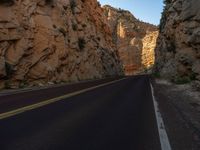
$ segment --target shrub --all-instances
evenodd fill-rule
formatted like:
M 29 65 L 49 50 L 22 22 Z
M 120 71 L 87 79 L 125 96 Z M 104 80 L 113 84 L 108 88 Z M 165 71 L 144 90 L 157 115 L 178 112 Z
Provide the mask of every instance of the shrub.
M 73 23 L 72 25 L 72 29 L 75 31 L 77 31 L 78 27 L 77 24 Z
M 159 26 L 159 31 L 162 31 L 164 29 L 166 22 L 167 18 L 166 13 L 166 5 L 162 13 Z
M 53 0 L 45 0 L 46 4 L 52 4 L 53 2 Z
M 28 82 L 25 80 L 24 80 L 20 82 L 19 87 L 19 88 L 23 88 L 27 86 L 28 86 Z
M 82 24 L 82 27 L 85 28 L 88 26 L 86 24 Z
M 100 41 L 102 39 L 99 37 L 97 37 L 97 40 Z
M 167 20 L 167 16 L 166 13 L 167 15 L 167 10 L 172 1 L 173 0 L 165 0 L 163 1 L 164 5 L 163 12 L 162 13 L 159 26 L 159 30 L 162 31 L 164 28 Z
M 8 6 L 14 5 L 14 0 L 0 0 L 0 4 L 4 4 Z
M 186 84 L 191 82 L 191 79 L 188 77 L 177 77 L 172 81 L 176 84 Z
M 46 5 L 48 5 L 52 7 L 53 9 L 54 5 L 54 0 L 45 0 Z
M 78 41 L 78 45 L 80 50 L 83 50 L 85 47 L 85 43 L 86 45 L 85 39 L 81 38 L 79 38 Z
M 4 86 L 5 89 L 10 89 L 10 82 L 9 81 L 5 81 Z
M 175 55 L 176 51 L 176 46 L 174 42 L 172 42 L 168 45 L 167 50 L 169 52 L 173 52 Z
M 70 6 L 73 14 L 75 14 L 75 8 L 77 5 L 75 1 L 76 0 L 70 0 Z
M 189 77 L 190 77 L 190 80 L 196 80 L 196 74 L 193 72 L 192 72 Z
M 161 76 L 159 72 L 155 72 L 151 75 L 153 75 L 153 77 L 158 78 L 162 77 Z
M 102 7 L 101 6 L 100 2 L 97 2 L 98 7 Z
M 53 28 L 55 28 L 56 30 L 57 27 L 54 23 Z
M 68 7 L 67 6 L 63 6 L 63 9 L 66 10 L 67 10 Z
M 7 62 L 5 64 L 5 68 L 7 77 L 5 78 L 9 79 L 13 73 L 14 72 L 13 67 L 12 65 Z
M 64 28 L 60 27 L 58 30 L 62 33 L 65 38 L 66 36 L 66 30 Z

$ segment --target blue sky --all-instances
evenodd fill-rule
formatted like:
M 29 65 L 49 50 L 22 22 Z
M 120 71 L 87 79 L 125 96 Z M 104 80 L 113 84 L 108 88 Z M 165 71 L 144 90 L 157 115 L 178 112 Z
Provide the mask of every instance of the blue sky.
M 108 4 L 117 8 L 121 8 L 127 10 L 128 10 L 133 13 L 135 17 L 143 21 L 157 25 L 158 25 L 160 20 L 162 9 L 163 11 L 163 0 L 97 0 L 103 5 Z

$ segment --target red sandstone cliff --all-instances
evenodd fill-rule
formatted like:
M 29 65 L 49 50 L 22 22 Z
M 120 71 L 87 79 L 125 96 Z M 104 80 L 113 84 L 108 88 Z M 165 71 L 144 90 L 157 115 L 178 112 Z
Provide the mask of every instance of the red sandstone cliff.
M 131 75 L 142 72 L 152 67 L 154 63 L 155 58 L 154 55 L 154 51 L 158 34 L 158 30 L 156 26 L 146 23 L 142 22 L 137 19 L 128 11 L 113 8 L 113 7 L 107 5 L 103 7 L 103 8 L 109 24 L 112 30 L 113 40 L 113 42 L 117 45 L 117 49 L 120 57 L 120 61 L 122 62 L 125 74 L 127 75 Z
M 16 88 L 22 86 L 29 85 L 48 84 L 70 81 L 74 81 L 87 79 L 102 78 L 102 77 L 122 74 L 120 62 L 114 45 L 112 41 L 111 32 L 106 22 L 102 9 L 96 0 L 18 0 L 0 1 L 0 87 L 11 87 Z

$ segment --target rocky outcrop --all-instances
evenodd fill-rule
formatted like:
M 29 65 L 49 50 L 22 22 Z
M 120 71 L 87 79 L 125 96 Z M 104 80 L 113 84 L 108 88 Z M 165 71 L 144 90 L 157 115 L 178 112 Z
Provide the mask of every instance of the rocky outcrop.
M 175 80 L 193 80 L 195 79 L 200 80 L 200 8 L 200 0 L 166 0 L 165 2 L 166 4 L 161 21 L 160 28 L 160 33 L 157 45 L 156 52 L 156 72 L 160 73 L 161 76 Z
M 0 2 L 0 87 L 9 87 L 16 88 L 27 84 L 32 85 L 48 84 L 70 81 L 75 81 L 87 79 L 101 78 L 103 77 L 122 74 L 120 61 L 119 61 L 116 50 L 111 37 L 111 32 L 106 22 L 102 9 L 96 0 L 5 0 Z
M 117 49 L 120 57 L 120 59 L 123 65 L 124 71 L 126 75 L 132 75 L 143 71 L 152 67 L 153 66 L 155 57 L 154 56 L 154 50 L 156 45 L 156 41 L 158 34 L 158 29 L 156 26 L 146 23 L 142 22 L 134 17 L 129 11 L 127 11 L 119 9 L 111 8 L 113 7 L 107 5 L 102 8 L 104 8 L 104 12 L 106 16 L 112 30 L 113 40 L 113 42 L 117 45 Z

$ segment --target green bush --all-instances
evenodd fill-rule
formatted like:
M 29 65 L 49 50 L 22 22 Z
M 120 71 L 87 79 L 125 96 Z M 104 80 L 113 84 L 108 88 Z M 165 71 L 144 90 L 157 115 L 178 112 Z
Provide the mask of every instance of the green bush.
M 164 29 L 166 22 L 167 19 L 166 14 L 166 5 L 162 13 L 159 26 L 159 31 L 162 31 Z
M 160 78 L 161 76 L 159 72 L 155 72 L 151 75 L 156 78 Z
M 162 31 L 164 29 L 167 19 L 167 14 L 166 16 L 167 10 L 171 4 L 172 2 L 172 0 L 165 0 L 163 1 L 164 5 L 163 12 L 162 13 L 159 26 L 159 30 Z
M 19 88 L 23 88 L 27 86 L 28 86 L 28 82 L 25 80 L 24 80 L 20 82 L 19 87 Z
M 0 0 L 0 4 L 4 4 L 8 6 L 14 5 L 15 1 L 14 3 L 14 0 Z
M 77 5 L 75 1 L 76 0 L 70 0 L 70 6 L 73 14 L 75 14 L 75 8 Z
M 6 78 L 9 79 L 10 78 L 14 71 L 13 68 L 13 66 L 7 62 L 5 62 Z
M 99 37 L 97 37 L 97 40 L 100 41 L 102 39 Z
M 63 9 L 66 10 L 67 10 L 68 7 L 67 6 L 63 6 Z
M 176 84 L 186 84 L 191 82 L 191 79 L 188 77 L 177 77 L 171 81 L 174 82 Z
M 52 5 L 54 1 L 55 0 L 45 0 L 45 3 L 48 5 Z
M 174 83 L 179 84 L 186 84 L 191 82 L 192 81 L 196 80 L 196 74 L 193 72 L 191 72 L 188 76 L 180 77 L 176 77 L 173 81 Z
M 78 45 L 80 50 L 82 50 L 86 47 L 85 46 L 86 43 L 84 38 L 79 38 L 78 41 Z
M 192 72 L 190 75 L 190 80 L 193 80 L 191 81 L 196 80 L 196 74 Z
M 72 29 L 75 31 L 77 31 L 78 27 L 77 24 L 73 23 L 72 25 Z
M 85 28 L 88 26 L 86 24 L 82 24 L 82 27 Z
M 65 29 L 61 27 L 57 30 L 60 30 L 58 31 L 62 33 L 64 37 L 66 37 L 66 33 L 67 33 Z
M 9 81 L 5 81 L 4 86 L 5 89 L 10 89 L 10 82 Z

